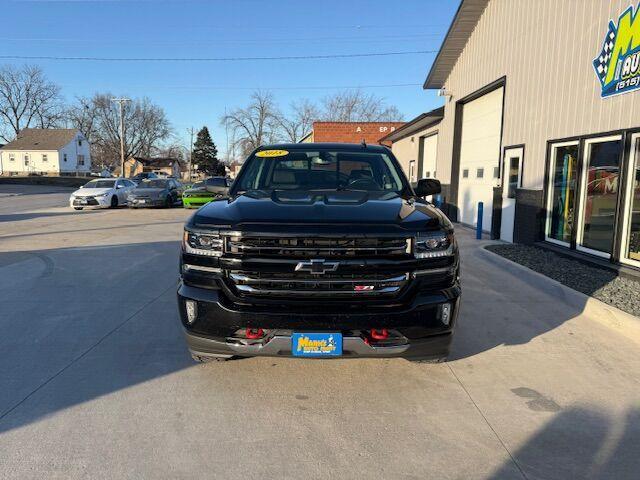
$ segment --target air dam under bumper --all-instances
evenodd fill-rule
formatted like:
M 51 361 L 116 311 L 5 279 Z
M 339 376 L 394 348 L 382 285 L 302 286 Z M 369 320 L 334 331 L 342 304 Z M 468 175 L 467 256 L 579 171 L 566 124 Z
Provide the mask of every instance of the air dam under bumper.
M 305 332 L 342 331 L 343 336 L 343 354 L 340 358 L 397 357 L 415 360 L 441 359 L 448 355 L 459 308 L 459 286 L 438 294 L 418 295 L 412 304 L 401 310 L 371 313 L 351 314 L 334 314 L 321 315 L 293 311 L 285 313 L 281 311 L 270 313 L 232 310 L 220 301 L 219 291 L 189 286 L 181 284 L 178 293 L 180 314 L 185 331 L 186 340 L 191 353 L 203 357 L 258 356 L 291 356 L 291 335 L 292 331 Z M 387 328 L 396 330 L 405 338 L 405 343 L 389 346 L 374 346 L 367 343 L 357 332 L 373 328 Z M 230 339 L 231 332 L 242 328 L 268 328 L 276 330 L 267 343 L 260 345 L 243 344 Z M 450 321 L 447 325 L 442 324 L 435 314 L 442 303 L 451 303 Z M 187 321 L 185 303 L 187 299 L 197 302 L 197 319 L 191 324 Z

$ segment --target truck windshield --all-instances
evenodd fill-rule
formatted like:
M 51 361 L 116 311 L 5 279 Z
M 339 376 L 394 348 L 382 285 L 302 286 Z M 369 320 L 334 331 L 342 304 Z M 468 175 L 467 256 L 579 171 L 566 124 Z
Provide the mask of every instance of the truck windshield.
M 355 190 L 388 192 L 392 191 L 399 192 L 403 190 L 402 174 L 389 156 L 383 153 L 343 151 L 301 151 L 267 150 L 258 152 L 247 160 L 237 183 L 236 191 L 265 190 Z

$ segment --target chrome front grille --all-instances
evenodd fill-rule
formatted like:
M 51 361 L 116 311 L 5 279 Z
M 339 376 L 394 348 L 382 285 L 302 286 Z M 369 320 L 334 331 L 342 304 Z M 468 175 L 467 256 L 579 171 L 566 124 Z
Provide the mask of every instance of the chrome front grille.
M 297 296 L 353 297 L 392 296 L 398 294 L 408 281 L 409 273 L 395 274 L 372 274 L 365 277 L 361 275 L 334 274 L 321 276 L 309 274 L 276 273 L 232 271 L 228 273 L 228 278 L 240 295 Z
M 326 238 L 319 237 L 313 238 L 279 237 L 255 237 L 231 236 L 227 238 L 226 252 L 230 254 L 236 254 L 271 257 L 292 257 L 296 258 L 331 257 L 346 257 L 350 258 L 367 257 L 372 258 L 407 255 L 409 244 L 407 238 L 398 237 L 388 238 L 366 238 L 362 237 Z

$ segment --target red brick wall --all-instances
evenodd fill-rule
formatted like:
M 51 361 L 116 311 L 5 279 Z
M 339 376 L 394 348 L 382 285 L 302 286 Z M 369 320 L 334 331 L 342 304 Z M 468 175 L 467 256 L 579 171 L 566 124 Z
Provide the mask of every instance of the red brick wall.
M 390 133 L 394 130 L 404 125 L 404 122 L 314 122 L 313 127 L 313 142 L 320 142 L 360 143 L 364 140 L 367 144 L 378 144 L 380 139 Z

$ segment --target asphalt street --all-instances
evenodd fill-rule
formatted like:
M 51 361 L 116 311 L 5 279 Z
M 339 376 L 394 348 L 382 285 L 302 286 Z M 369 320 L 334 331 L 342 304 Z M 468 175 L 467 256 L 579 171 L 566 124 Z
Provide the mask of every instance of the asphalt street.
M 176 309 L 177 264 L 182 226 L 191 213 L 182 209 L 73 211 L 66 204 L 70 189 L 0 185 L 0 479 L 165 479 L 221 478 L 226 479 L 304 478 L 385 479 L 638 479 L 640 468 L 640 319 L 623 314 L 488 252 L 463 228 L 458 233 L 463 255 L 463 305 L 450 362 L 443 364 L 417 364 L 402 360 L 321 360 L 262 358 L 194 365 L 185 347 Z

